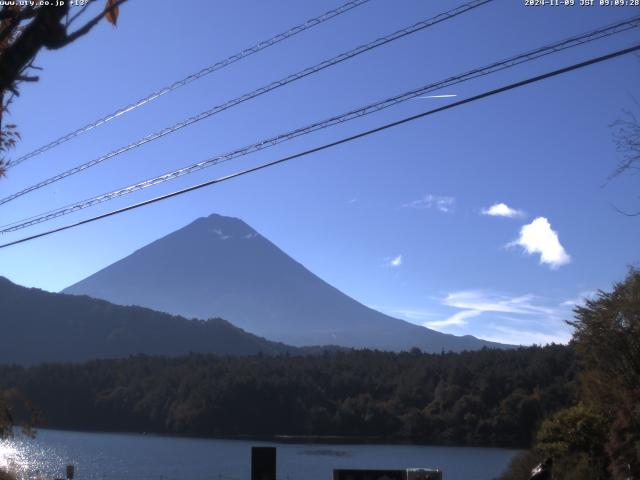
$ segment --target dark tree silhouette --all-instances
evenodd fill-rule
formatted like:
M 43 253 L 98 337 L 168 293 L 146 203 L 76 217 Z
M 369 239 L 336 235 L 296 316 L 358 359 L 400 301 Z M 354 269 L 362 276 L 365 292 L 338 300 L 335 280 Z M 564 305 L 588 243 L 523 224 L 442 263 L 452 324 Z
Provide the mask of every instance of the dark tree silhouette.
M 264 435 L 282 434 L 313 436 L 383 437 L 387 439 L 443 444 L 527 447 L 541 419 L 570 404 L 573 398 L 573 353 L 568 346 L 551 345 L 510 350 L 484 350 L 459 353 L 432 354 L 412 352 L 336 351 L 320 355 L 293 355 L 216 356 L 199 354 L 177 357 L 139 355 L 123 359 L 99 360 L 83 363 L 50 363 L 28 367 L 0 365 L 0 387 L 15 388 L 32 400 L 49 426 L 70 429 L 138 431 L 205 436 Z

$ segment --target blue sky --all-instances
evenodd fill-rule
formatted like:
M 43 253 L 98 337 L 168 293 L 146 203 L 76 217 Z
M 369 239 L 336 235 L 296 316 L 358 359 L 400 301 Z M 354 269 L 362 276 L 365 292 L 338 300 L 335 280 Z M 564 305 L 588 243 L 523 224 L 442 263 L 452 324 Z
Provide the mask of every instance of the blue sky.
M 446 332 L 522 344 L 568 340 L 572 305 L 599 289 L 609 289 L 639 257 L 637 242 L 640 220 L 617 214 L 612 205 L 632 211 L 638 204 L 638 177 L 622 177 L 602 187 L 619 160 L 610 126 L 640 95 L 640 58 L 629 56 L 461 107 L 284 165 L 87 226 L 0 251 L 0 274 L 20 284 L 58 291 L 198 217 L 216 213 L 242 218 L 307 268 L 361 302 L 398 317 Z M 273 92 L 1 207 L 0 222 L 4 224 L 117 188 L 457 73 L 640 13 L 640 9 L 628 7 L 525 7 L 521 1 L 497 1 Z M 24 139 L 12 154 L 14 158 L 167 84 L 341 4 L 337 1 L 203 1 L 176 2 L 130 2 L 123 7 L 117 29 L 103 23 L 91 35 L 58 52 L 43 52 L 36 63 L 44 69 L 39 83 L 25 85 L 11 112 Z M 0 195 L 4 196 L 194 114 L 376 38 L 461 4 L 454 1 L 372 0 L 365 5 L 199 81 L 11 170 L 0 183 Z M 2 237 L 3 242 L 105 211 L 323 143 L 455 100 L 451 98 L 424 98 L 287 143 L 46 224 Z M 640 34 L 635 30 L 439 92 L 459 98 L 639 42 Z

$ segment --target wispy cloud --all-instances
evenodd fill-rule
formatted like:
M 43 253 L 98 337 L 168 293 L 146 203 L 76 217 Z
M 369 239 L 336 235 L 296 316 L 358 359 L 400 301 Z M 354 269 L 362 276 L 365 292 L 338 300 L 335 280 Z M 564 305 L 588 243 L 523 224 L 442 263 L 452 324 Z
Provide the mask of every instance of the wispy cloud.
M 523 217 L 525 216 L 525 212 L 521 210 L 512 208 L 504 203 L 495 203 L 489 207 L 482 210 L 482 214 L 490 216 L 494 216 L 512 218 Z
M 574 307 L 584 305 L 586 301 L 595 298 L 597 294 L 597 291 L 584 291 L 574 298 L 569 299 L 561 303 L 561 306 L 570 307 Z
M 445 213 L 453 213 L 455 209 L 455 198 L 448 196 L 440 196 L 431 194 L 426 194 L 423 198 L 401 205 L 405 208 L 428 209 L 432 208 Z
M 546 307 L 537 302 L 538 298 L 531 294 L 516 296 L 507 296 L 481 290 L 466 290 L 457 292 L 450 293 L 441 301 L 445 305 L 458 308 L 474 310 L 481 312 L 508 313 L 523 314 L 549 314 L 553 313 L 552 307 Z
M 573 317 L 573 301 L 548 298 L 529 293 L 517 295 L 483 289 L 468 289 L 452 292 L 440 297 L 429 297 L 429 305 L 413 308 L 397 307 L 369 306 L 391 316 L 446 333 L 461 335 L 469 334 L 484 339 L 501 343 L 521 345 L 556 343 L 565 343 L 570 339 L 572 330 L 565 322 Z M 594 293 L 587 291 L 575 295 L 576 302 Z
M 424 326 L 455 334 L 470 333 L 481 338 L 503 343 L 520 344 L 566 342 L 570 336 L 570 330 L 563 320 L 571 318 L 571 310 L 565 306 L 554 303 L 532 294 L 520 295 L 509 295 L 483 290 L 465 290 L 450 293 L 439 301 L 443 306 L 461 309 L 442 319 L 436 319 L 423 322 Z
M 424 326 L 431 328 L 441 328 L 456 325 L 464 325 L 468 324 L 468 319 L 479 316 L 484 312 L 476 310 L 464 310 L 454 314 L 443 320 L 429 321 L 425 322 Z
M 529 224 L 522 226 L 519 238 L 507 246 L 521 246 L 527 254 L 540 254 L 540 263 L 549 265 L 553 270 L 569 263 L 571 259 L 560 242 L 557 232 L 553 230 L 547 218 L 543 217 L 538 217 Z
M 382 312 L 394 317 L 406 319 L 415 323 L 422 322 L 430 318 L 438 317 L 439 315 L 430 309 L 410 308 L 401 308 L 373 305 L 367 305 L 371 308 Z
M 400 254 L 395 257 L 389 260 L 388 265 L 388 266 L 393 267 L 397 267 L 401 266 L 403 262 L 403 258 L 402 254 Z
M 543 345 L 551 343 L 566 343 L 570 340 L 571 336 L 570 332 L 566 329 L 562 330 L 559 329 L 551 331 L 543 331 L 531 329 L 511 328 L 499 325 L 491 324 L 490 326 L 491 330 L 485 335 L 483 335 L 483 339 L 496 342 L 517 345 L 529 345 L 534 344 Z

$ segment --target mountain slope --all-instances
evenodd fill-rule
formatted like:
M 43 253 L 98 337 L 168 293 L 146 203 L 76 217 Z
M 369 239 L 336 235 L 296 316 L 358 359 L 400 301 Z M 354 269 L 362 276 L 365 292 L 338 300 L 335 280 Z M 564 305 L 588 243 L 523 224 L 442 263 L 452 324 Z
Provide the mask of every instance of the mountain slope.
M 146 246 L 123 259 L 66 289 L 65 293 L 84 294 L 123 305 L 141 305 L 165 312 L 198 318 L 221 317 L 242 328 L 262 336 L 295 345 L 333 344 L 343 346 L 398 350 L 418 347 L 426 351 L 477 349 L 484 346 L 497 347 L 501 345 L 480 340 L 470 336 L 460 337 L 444 334 L 385 315 L 363 305 L 339 291 L 313 274 L 239 219 L 215 215 L 203 218 Z
M 0 276 L 0 330 L 3 341 L 0 350 L 0 363 L 32 364 L 49 361 L 82 361 L 92 359 L 121 357 L 140 353 L 176 356 L 191 352 L 247 355 L 260 353 L 273 354 L 292 352 L 296 349 L 249 334 L 221 319 L 203 320 L 190 320 L 140 307 L 125 307 L 83 296 L 66 295 L 21 287 Z

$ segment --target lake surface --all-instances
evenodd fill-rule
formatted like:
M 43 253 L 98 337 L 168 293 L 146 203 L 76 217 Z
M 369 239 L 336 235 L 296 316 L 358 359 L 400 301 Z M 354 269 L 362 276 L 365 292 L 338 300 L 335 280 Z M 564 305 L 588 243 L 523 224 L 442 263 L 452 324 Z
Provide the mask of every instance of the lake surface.
M 443 447 L 408 445 L 293 443 L 216 439 L 202 439 L 146 435 L 74 432 L 42 429 L 34 440 L 19 438 L 0 444 L 0 466 L 12 460 L 31 472 L 24 478 L 34 478 L 36 470 L 48 476 L 64 477 L 65 465 L 72 463 L 76 469 L 76 480 L 136 479 L 148 480 L 246 480 L 250 478 L 250 446 L 277 446 L 277 474 L 279 480 L 330 480 L 333 468 L 440 468 L 444 473 L 444 480 L 491 480 L 502 473 L 517 450 L 485 448 Z

